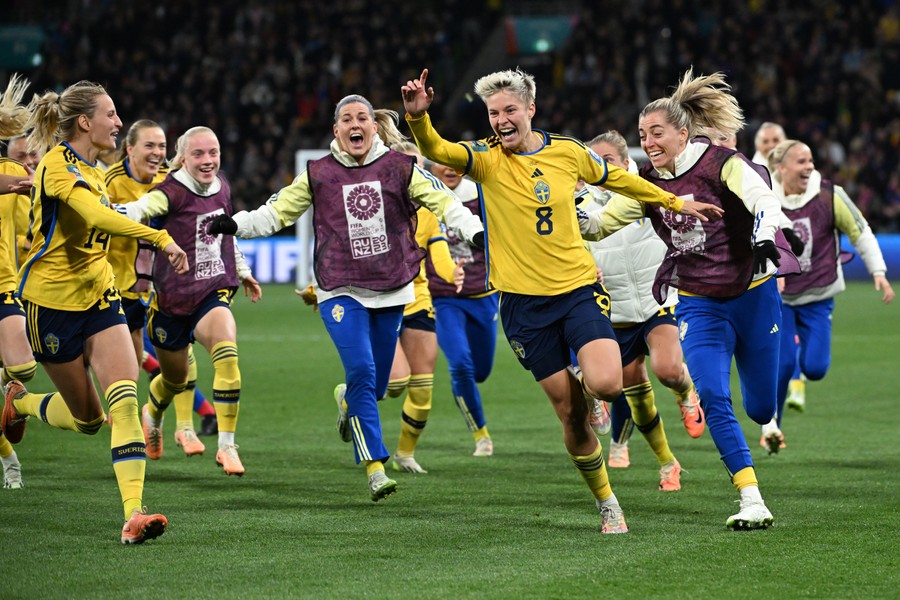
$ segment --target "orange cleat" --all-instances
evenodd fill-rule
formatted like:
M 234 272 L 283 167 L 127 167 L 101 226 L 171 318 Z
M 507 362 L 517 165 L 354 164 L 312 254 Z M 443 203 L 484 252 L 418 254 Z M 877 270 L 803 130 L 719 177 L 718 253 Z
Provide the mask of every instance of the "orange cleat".
M 16 380 L 11 380 L 6 387 L 4 404 L 0 421 L 0 429 L 10 443 L 17 444 L 22 440 L 27 422 L 28 415 L 21 415 L 15 408 L 13 403 L 14 399 L 20 398 L 25 395 L 27 391 L 23 384 Z
M 238 455 L 237 450 L 239 446 L 232 444 L 219 449 L 216 455 L 216 460 L 217 464 L 223 467 L 224 471 L 227 475 L 234 475 L 241 476 L 245 473 L 245 469 Z
M 696 439 L 702 436 L 705 428 L 705 417 L 696 389 L 692 388 L 687 398 L 683 401 L 678 401 L 679 407 L 681 411 L 683 424 L 689 436 Z
M 682 469 L 678 460 L 663 465 L 660 469 L 660 480 L 659 491 L 670 492 L 678 491 L 681 489 L 680 476 Z
M 195 431 L 191 429 L 183 429 L 175 432 L 174 436 L 176 445 L 182 448 L 186 456 L 202 455 L 205 451 L 205 445 L 199 439 Z
M 158 460 L 162 457 L 163 450 L 162 420 L 158 426 L 154 426 L 148 411 L 148 405 L 145 404 L 142 411 L 142 428 L 146 447 L 145 451 L 147 459 Z
M 165 531 L 168 523 L 166 517 L 160 514 L 146 514 L 146 508 L 141 511 L 135 511 L 123 527 L 120 541 L 124 544 L 140 544 L 148 540 L 156 538 L 162 535 Z

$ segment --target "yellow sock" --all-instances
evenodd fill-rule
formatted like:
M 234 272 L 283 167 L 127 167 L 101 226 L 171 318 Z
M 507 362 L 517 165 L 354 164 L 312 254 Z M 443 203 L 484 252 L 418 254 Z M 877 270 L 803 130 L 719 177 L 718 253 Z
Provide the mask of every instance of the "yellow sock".
M 690 393 L 694 388 L 694 385 L 692 379 L 687 371 L 686 366 L 683 365 L 683 369 L 685 374 L 683 389 L 669 388 L 673 393 L 680 404 L 684 403 L 688 400 Z
M 102 414 L 91 421 L 82 421 L 76 418 L 73 418 L 75 429 L 80 433 L 88 435 L 96 435 L 100 430 L 104 421 L 104 417 Z
M 0 433 L 0 459 L 5 459 L 12 455 L 14 451 L 12 444 L 7 440 L 7 438 Z
M 798 394 L 803 395 L 805 392 L 805 379 L 791 379 L 789 383 L 789 394 Z
M 672 462 L 675 458 L 669 447 L 662 421 L 655 406 L 654 394 L 652 384 L 648 381 L 634 386 L 630 386 L 624 389 L 627 400 L 632 411 L 632 419 L 636 428 L 640 431 L 656 456 L 660 465 Z
M 371 460 L 365 462 L 366 468 L 367 476 L 371 476 L 375 472 L 379 471 L 384 472 L 384 464 L 380 461 Z
M 175 407 L 176 417 L 176 430 L 189 429 L 193 429 L 193 405 L 195 389 L 197 377 L 197 367 L 192 345 L 190 345 L 188 355 L 188 372 L 187 383 L 184 391 L 175 396 L 173 402 Z
M 745 467 L 732 476 L 732 482 L 736 490 L 740 491 L 744 488 L 752 486 L 758 486 L 758 482 L 756 477 L 754 468 L 752 467 Z
M 110 385 L 106 392 L 106 398 L 109 408 L 109 414 L 114 424 L 111 430 L 111 449 L 113 466 L 122 499 L 125 518 L 128 519 L 134 511 L 142 509 L 142 498 L 145 470 L 145 443 L 138 414 L 137 387 L 135 381 L 121 380 Z
M 472 432 L 475 442 L 478 442 L 481 438 L 486 438 L 491 439 L 486 425 Z
M 149 392 L 148 413 L 155 421 L 161 421 L 164 412 L 172 402 L 175 397 L 185 389 L 186 382 L 172 382 L 165 379 L 161 373 L 152 379 L 150 385 Z
M 609 499 L 613 495 L 609 481 L 600 443 L 598 442 L 596 450 L 586 456 L 578 456 L 569 454 L 571 459 L 587 484 L 596 499 L 602 501 Z
M 410 376 L 405 376 L 407 377 L 389 380 L 387 391 L 387 397 L 394 398 L 400 397 L 409 384 L 410 382 Z
M 403 407 L 401 418 L 401 430 L 398 444 L 397 455 L 403 457 L 409 457 L 413 456 L 418 440 L 424 429 L 432 406 L 433 384 L 433 374 L 410 376 L 408 394 Z
M 232 342 L 220 342 L 213 347 L 210 353 L 214 369 L 213 396 L 219 431 L 235 433 L 239 409 L 241 377 L 238 365 L 238 353 L 236 344 Z
M 4 366 L 2 370 L 2 374 L 0 378 L 4 386 L 12 380 L 17 380 L 25 384 L 32 379 L 36 373 L 37 367 L 37 362 L 33 360 L 25 364 L 12 366 Z
M 12 402 L 17 412 L 39 418 L 49 425 L 64 430 L 79 431 L 74 420 L 60 393 L 56 392 L 49 394 L 28 393 Z

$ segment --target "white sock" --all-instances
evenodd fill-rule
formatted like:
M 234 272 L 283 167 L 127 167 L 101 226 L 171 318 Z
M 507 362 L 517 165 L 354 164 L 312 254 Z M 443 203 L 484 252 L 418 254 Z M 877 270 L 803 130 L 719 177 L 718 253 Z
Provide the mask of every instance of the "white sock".
M 15 451 L 13 451 L 9 456 L 4 458 L 0 458 L 0 462 L 5 466 L 20 465 Z
M 218 436 L 218 445 L 220 449 L 230 445 L 235 445 L 235 432 L 227 432 L 219 431 Z
M 747 502 L 762 503 L 763 501 L 758 486 L 749 486 L 740 490 L 741 502 Z
M 616 497 L 613 493 L 610 497 L 605 500 L 597 500 L 598 509 L 601 506 L 618 506 L 618 502 Z

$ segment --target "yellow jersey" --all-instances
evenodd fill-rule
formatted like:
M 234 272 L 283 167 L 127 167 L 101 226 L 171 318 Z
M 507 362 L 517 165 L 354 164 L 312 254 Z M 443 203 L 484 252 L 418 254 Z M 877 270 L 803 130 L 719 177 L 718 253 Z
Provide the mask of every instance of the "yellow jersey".
M 428 209 L 424 207 L 419 207 L 416 212 L 417 220 L 416 241 L 419 246 L 427 250 L 438 274 L 447 281 L 452 283 L 455 264 L 450 253 L 447 239 L 436 216 Z M 404 317 L 423 310 L 433 313 L 432 299 L 429 291 L 425 264 L 427 259 L 423 258 L 420 264 L 420 270 L 414 281 L 415 300 L 404 307 Z
M 130 220 L 111 209 L 104 184 L 104 173 L 96 164 L 85 161 L 64 141 L 49 151 L 43 158 L 36 169 L 32 191 L 33 203 L 32 246 L 19 273 L 19 293 L 22 298 L 41 306 L 59 310 L 84 310 L 96 303 L 113 284 L 114 279 L 111 265 L 107 260 L 107 250 L 111 234 L 134 236 L 150 241 L 160 249 L 173 241 L 167 232 L 154 230 Z
M 452 143 L 445 140 L 435 131 L 427 114 L 420 119 L 406 118 L 423 156 L 467 174 L 481 186 L 489 279 L 492 286 L 501 291 L 540 296 L 560 295 L 596 281 L 596 267 L 581 238 L 574 200 L 575 187 L 578 179 L 622 193 L 642 201 L 679 211 L 683 202 L 639 177 L 606 162 L 576 138 L 534 130 L 531 134 L 540 137 L 541 146 L 531 153 L 516 153 L 505 149 L 497 136 L 471 142 Z
M 23 259 L 20 255 L 21 246 L 28 223 L 28 208 L 30 204 L 30 197 L 19 194 L 5 194 L 0 196 L 0 292 L 15 291 L 18 262 Z M 0 158 L 0 174 L 19 176 L 27 176 L 27 172 L 21 164 L 9 158 Z
M 113 236 L 110 241 L 107 258 L 112 266 L 115 277 L 115 282 L 123 297 L 137 300 L 146 290 L 146 284 L 133 289 L 138 280 L 139 272 L 143 281 L 148 281 L 151 274 L 153 257 L 152 248 L 145 242 L 129 237 Z M 128 157 L 109 167 L 105 175 L 105 184 L 110 202 L 114 204 L 127 204 L 140 198 L 164 180 L 169 171 L 168 167 L 161 167 L 156 175 L 148 182 L 143 182 L 137 179 L 130 168 Z

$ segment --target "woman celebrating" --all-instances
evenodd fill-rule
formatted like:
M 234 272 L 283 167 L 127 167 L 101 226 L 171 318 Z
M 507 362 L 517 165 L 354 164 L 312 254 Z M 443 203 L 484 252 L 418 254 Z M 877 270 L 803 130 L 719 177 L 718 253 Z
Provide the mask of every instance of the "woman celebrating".
M 114 149 L 121 124 L 112 99 L 100 85 L 83 81 L 68 87 L 61 95 L 51 91 L 35 98 L 29 106 L 29 147 L 47 147 L 61 141 L 46 154 L 36 170 L 33 194 L 33 244 L 19 275 L 19 293 L 26 307 L 28 336 L 35 356 L 62 395 L 29 394 L 17 380 L 8 385 L 1 425 L 9 439 L 22 438 L 26 415 L 41 416 L 51 425 L 96 434 L 104 417 L 92 374 L 102 386 L 114 424 L 111 435 L 113 466 L 121 493 L 126 521 L 121 537 L 122 543 L 139 543 L 163 534 L 168 522 L 162 514 L 145 514 L 141 506 L 145 466 L 145 447 L 137 414 L 137 365 L 107 251 L 111 234 L 147 240 L 168 255 L 167 264 L 178 273 L 188 272 L 188 257 L 168 233 L 131 222 L 110 209 L 102 173 L 95 163 L 101 150 Z
M 483 242 L 482 224 L 441 183 L 415 165 L 415 159 L 387 147 L 404 139 L 396 127 L 396 112 L 375 110 L 367 99 L 358 95 L 349 95 L 338 102 L 335 111 L 330 155 L 315 161 L 289 185 L 273 195 L 265 205 L 253 211 L 218 217 L 210 224 L 210 234 L 229 233 L 245 238 L 267 236 L 295 222 L 308 208 L 314 207 L 315 254 L 314 259 L 320 314 L 340 356 L 346 375 L 346 388 L 337 387 L 341 438 L 353 437 L 356 462 L 365 462 L 371 499 L 375 502 L 396 491 L 396 482 L 385 475 L 384 462 L 390 457 L 382 438 L 377 401 L 385 395 L 405 305 L 415 300 L 413 282 L 425 253 L 415 242 L 416 205 L 425 206 L 468 241 Z

